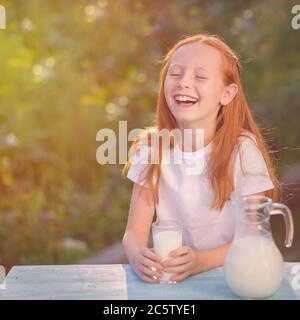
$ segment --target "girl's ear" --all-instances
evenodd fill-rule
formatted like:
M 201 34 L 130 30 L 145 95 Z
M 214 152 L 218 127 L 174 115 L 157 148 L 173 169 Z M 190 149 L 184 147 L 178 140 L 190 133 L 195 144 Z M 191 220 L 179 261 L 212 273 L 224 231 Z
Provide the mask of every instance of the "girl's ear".
M 235 96 L 238 90 L 238 87 L 234 82 L 226 87 L 225 88 L 220 100 L 220 104 L 224 106 L 228 105 L 233 99 Z

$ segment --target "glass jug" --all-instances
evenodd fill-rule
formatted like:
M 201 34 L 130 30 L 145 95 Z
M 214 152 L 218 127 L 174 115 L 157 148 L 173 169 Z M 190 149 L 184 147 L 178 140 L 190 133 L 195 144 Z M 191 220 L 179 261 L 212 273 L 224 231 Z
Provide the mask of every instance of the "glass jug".
M 234 238 L 231 246 L 225 258 L 224 265 L 225 278 L 232 291 L 239 296 L 247 298 L 264 298 L 272 295 L 280 286 L 283 276 L 283 258 L 273 239 L 269 221 L 271 215 L 279 214 L 283 215 L 286 227 L 285 247 L 289 247 L 292 245 L 294 230 L 292 215 L 288 207 L 279 203 L 273 203 L 271 199 L 267 197 L 259 195 L 253 195 L 241 197 L 237 192 L 231 192 L 231 200 L 235 214 L 236 225 Z

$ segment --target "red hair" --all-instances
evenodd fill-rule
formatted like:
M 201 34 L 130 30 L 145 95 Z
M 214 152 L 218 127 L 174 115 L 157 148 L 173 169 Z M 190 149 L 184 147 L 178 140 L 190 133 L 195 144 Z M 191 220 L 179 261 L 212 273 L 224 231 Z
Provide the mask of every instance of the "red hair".
M 234 82 L 238 87 L 237 93 L 231 102 L 225 107 L 221 106 L 217 116 L 217 124 L 215 133 L 212 144 L 212 149 L 208 164 L 208 178 L 215 194 L 214 202 L 212 208 L 221 210 L 234 188 L 233 175 L 233 166 L 232 159 L 236 146 L 239 145 L 239 139 L 243 134 L 243 129 L 249 131 L 253 135 L 266 163 L 270 177 L 275 188 L 264 193 L 276 202 L 278 200 L 279 192 L 279 185 L 272 162 L 263 137 L 255 122 L 250 110 L 241 84 L 240 73 L 241 69 L 238 57 L 231 48 L 227 45 L 218 36 L 207 34 L 201 34 L 186 37 L 176 43 L 160 61 L 164 63 L 160 73 L 160 85 L 156 110 L 156 115 L 153 127 L 148 128 L 145 135 L 137 138 L 133 143 L 134 148 L 142 139 L 149 145 L 151 145 L 151 133 L 153 128 L 160 130 L 165 129 L 172 130 L 179 127 L 177 122 L 168 107 L 164 94 L 164 83 L 171 59 L 175 51 L 182 46 L 190 43 L 199 42 L 210 46 L 218 50 L 221 55 L 223 81 L 226 86 Z M 160 166 L 162 155 L 162 147 L 160 142 L 159 147 L 159 163 L 153 164 L 149 164 L 146 179 L 151 189 L 155 203 L 159 202 L 158 190 L 160 175 Z M 125 165 L 122 172 L 125 176 L 131 164 L 130 159 Z M 174 141 L 171 137 L 170 142 L 170 147 L 174 147 Z M 154 175 L 158 178 L 153 180 Z

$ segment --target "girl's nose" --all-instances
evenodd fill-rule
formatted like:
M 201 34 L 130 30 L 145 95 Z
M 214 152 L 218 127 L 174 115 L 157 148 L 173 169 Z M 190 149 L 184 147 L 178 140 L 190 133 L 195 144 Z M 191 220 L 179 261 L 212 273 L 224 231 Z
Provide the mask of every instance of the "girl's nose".
M 188 76 L 183 76 L 180 80 L 179 78 L 178 85 L 178 86 L 183 87 L 187 87 L 185 88 L 191 87 L 191 78 L 190 80 Z
M 192 87 L 191 86 L 189 83 L 185 82 L 180 82 L 179 85 L 179 87 L 186 88 Z

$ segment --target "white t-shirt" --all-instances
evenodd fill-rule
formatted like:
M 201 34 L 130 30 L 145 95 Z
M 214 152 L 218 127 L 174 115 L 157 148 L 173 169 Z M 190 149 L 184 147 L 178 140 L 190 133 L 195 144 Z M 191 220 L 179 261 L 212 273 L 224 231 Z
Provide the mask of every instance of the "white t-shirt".
M 214 199 L 212 190 L 206 177 L 205 172 L 212 146 L 212 142 L 203 148 L 193 152 L 183 152 L 177 144 L 170 152 L 171 159 L 182 159 L 181 164 L 174 160 L 168 163 L 164 163 L 165 155 L 163 154 L 161 169 L 161 175 L 159 185 L 159 203 L 156 207 L 157 220 L 163 220 L 176 219 L 183 225 L 183 245 L 187 245 L 196 250 L 203 250 L 221 246 L 233 240 L 235 223 L 234 211 L 230 200 L 227 200 L 222 210 L 218 211 L 211 208 Z M 240 152 L 245 174 L 242 172 L 239 153 L 236 153 L 234 160 L 234 189 L 242 195 L 247 195 L 260 192 L 274 188 L 273 184 L 269 176 L 267 168 L 263 157 L 256 144 L 248 137 L 241 136 Z M 149 187 L 147 182 L 143 179 L 147 171 L 147 164 L 148 146 L 140 148 L 140 154 L 133 157 L 133 162 L 127 174 L 129 179 L 146 187 Z M 253 134 L 247 134 L 254 139 Z

